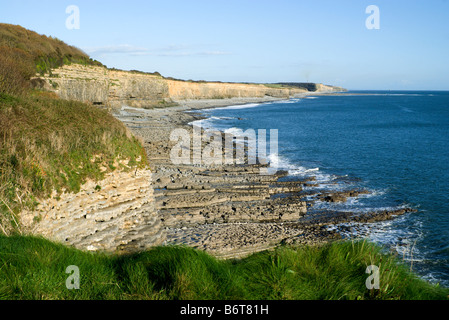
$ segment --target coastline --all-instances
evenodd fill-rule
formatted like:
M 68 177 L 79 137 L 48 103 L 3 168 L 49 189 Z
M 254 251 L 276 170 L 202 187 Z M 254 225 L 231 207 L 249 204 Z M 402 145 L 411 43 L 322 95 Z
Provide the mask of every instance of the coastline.
M 170 108 L 142 109 L 125 107 L 113 114 L 120 120 L 137 136 L 143 140 L 151 169 L 156 207 L 167 235 L 164 245 L 186 245 L 200 249 L 220 258 L 237 258 L 256 252 L 274 248 L 281 244 L 316 244 L 343 238 L 336 225 L 350 222 L 367 224 L 391 219 L 412 210 L 407 208 L 393 211 L 371 212 L 361 216 L 346 212 L 327 212 L 311 217 L 307 215 L 308 209 L 314 203 L 305 200 L 304 187 L 317 185 L 313 176 L 306 179 L 281 179 L 287 176 L 286 171 L 280 171 L 273 175 L 265 176 L 259 174 L 260 165 L 225 166 L 201 165 L 173 165 L 170 160 L 170 150 L 175 144 L 169 140 L 171 130 L 180 128 L 191 131 L 191 122 L 205 118 L 198 113 L 205 109 L 287 100 L 268 97 L 270 98 L 239 98 L 212 100 L 191 100 L 177 101 L 179 106 Z M 327 202 L 344 201 L 350 197 L 354 197 L 367 192 L 363 190 L 345 190 L 337 192 L 316 195 Z M 294 98 L 299 98 L 322 93 L 309 93 Z

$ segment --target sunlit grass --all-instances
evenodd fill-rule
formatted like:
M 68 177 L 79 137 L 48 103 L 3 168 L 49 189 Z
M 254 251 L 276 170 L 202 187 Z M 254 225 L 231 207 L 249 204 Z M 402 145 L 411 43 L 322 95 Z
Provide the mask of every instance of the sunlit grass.
M 60 299 L 107 300 L 111 299 L 166 300 L 362 300 L 378 299 L 383 300 L 448 299 L 449 290 L 426 282 L 410 272 L 396 257 L 382 252 L 382 248 L 367 242 L 339 242 L 318 246 L 281 247 L 273 251 L 260 252 L 240 260 L 219 260 L 201 251 L 183 247 L 159 247 L 137 254 L 121 256 L 112 254 L 82 252 L 38 238 L 16 236 L 2 237 L 0 239 L 0 299 Z M 378 265 L 380 272 L 380 289 L 366 289 L 366 267 L 371 264 Z M 69 265 L 77 265 L 80 271 L 80 289 L 68 290 L 65 284 L 69 275 L 64 272 Z

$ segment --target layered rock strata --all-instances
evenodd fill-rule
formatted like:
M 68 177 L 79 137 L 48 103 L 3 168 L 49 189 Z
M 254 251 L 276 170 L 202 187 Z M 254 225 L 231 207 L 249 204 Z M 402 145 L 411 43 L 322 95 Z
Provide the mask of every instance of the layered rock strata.
M 365 194 L 367 190 L 345 190 L 331 193 L 320 191 L 318 184 L 313 176 L 294 180 L 285 179 L 285 172 L 268 175 L 260 174 L 261 165 L 213 165 L 173 164 L 170 158 L 170 152 L 175 143 L 169 139 L 173 129 L 192 130 L 188 123 L 199 118 L 193 113 L 186 113 L 190 106 L 210 108 L 210 101 L 180 101 L 180 108 L 145 110 L 125 107 L 115 115 L 122 121 L 138 136 L 144 140 L 153 174 L 153 183 L 156 208 L 167 233 L 167 239 L 164 244 L 180 244 L 199 248 L 221 258 L 235 258 L 275 247 L 282 243 L 291 244 L 314 244 L 341 238 L 341 234 L 335 226 L 350 223 L 368 223 L 386 220 L 407 213 L 410 209 L 396 210 L 385 212 L 372 212 L 362 215 L 350 212 L 314 212 L 310 210 L 315 201 L 343 202 L 350 198 Z
M 84 184 L 78 193 L 64 193 L 57 197 L 55 193 L 52 198 L 42 201 L 34 212 L 22 212 L 21 216 L 22 224 L 27 232 L 84 250 L 97 251 L 133 252 L 147 249 L 155 245 L 161 244 L 165 239 L 165 231 L 156 210 L 151 181 L 151 172 L 147 170 L 133 170 L 129 172 L 112 172 L 102 181 L 90 181 Z
M 145 108 L 165 107 L 173 105 L 175 100 L 202 99 L 209 99 L 220 100 L 230 98 L 258 98 L 271 97 L 284 99 L 307 92 L 308 88 L 298 87 L 290 87 L 286 88 L 269 86 L 262 84 L 210 82 L 202 81 L 197 82 L 167 79 L 156 73 L 152 74 L 133 71 L 124 71 L 95 66 L 84 66 L 76 64 L 64 66 L 54 70 L 49 74 L 33 78 L 32 83 L 35 87 L 55 92 L 60 97 L 64 99 L 83 101 L 108 107 L 112 109 L 117 109 L 124 105 Z M 331 92 L 341 88 L 319 84 L 315 84 L 312 90 L 316 92 Z
M 104 67 L 90 66 L 85 66 L 74 64 L 64 66 L 54 70 L 49 74 L 32 79 L 32 82 L 36 87 L 55 92 L 60 98 L 70 100 L 76 100 L 109 107 L 114 109 L 126 105 L 137 107 L 162 106 L 169 100 L 168 84 L 162 77 L 157 75 L 134 72 L 128 72 L 110 69 Z

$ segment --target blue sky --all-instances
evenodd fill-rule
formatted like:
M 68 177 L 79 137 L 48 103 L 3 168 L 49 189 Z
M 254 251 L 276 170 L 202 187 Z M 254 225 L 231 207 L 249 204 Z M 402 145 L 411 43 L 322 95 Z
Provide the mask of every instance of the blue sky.
M 318 82 L 343 86 L 349 89 L 449 90 L 449 0 L 416 1 L 390 0 L 303 1 L 299 0 L 278 0 L 274 1 L 256 0 L 169 0 L 159 1 L 47 0 L 22 0 L 10 1 L 0 0 L 0 22 L 17 24 L 42 34 L 53 36 L 82 49 L 92 57 L 108 66 L 126 70 L 157 71 L 163 75 L 182 79 L 257 82 Z M 380 29 L 368 30 L 364 24 L 369 15 L 365 11 L 368 5 L 376 5 L 380 11 Z M 76 5 L 80 12 L 80 29 L 68 29 L 65 22 L 70 15 L 65 10 L 70 5 Z

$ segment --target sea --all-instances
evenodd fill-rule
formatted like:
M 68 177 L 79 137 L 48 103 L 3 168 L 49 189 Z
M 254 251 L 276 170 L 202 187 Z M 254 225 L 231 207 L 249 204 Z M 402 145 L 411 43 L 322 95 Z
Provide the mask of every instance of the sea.
M 311 95 L 301 98 L 266 103 L 239 105 L 201 111 L 206 119 L 200 122 L 203 127 L 224 131 L 231 128 L 260 130 L 278 129 L 278 144 L 276 153 L 270 154 L 269 161 L 280 169 L 286 170 L 291 178 L 315 177 L 321 188 L 327 191 L 347 189 L 366 189 L 370 192 L 342 203 L 315 202 L 312 210 L 334 210 L 354 212 L 358 214 L 375 211 L 392 210 L 409 207 L 417 210 L 390 220 L 368 225 L 354 224 L 341 233 L 345 238 L 366 239 L 377 243 L 394 252 L 416 273 L 428 281 L 449 287 L 449 91 L 349 91 L 341 94 L 323 95 Z

